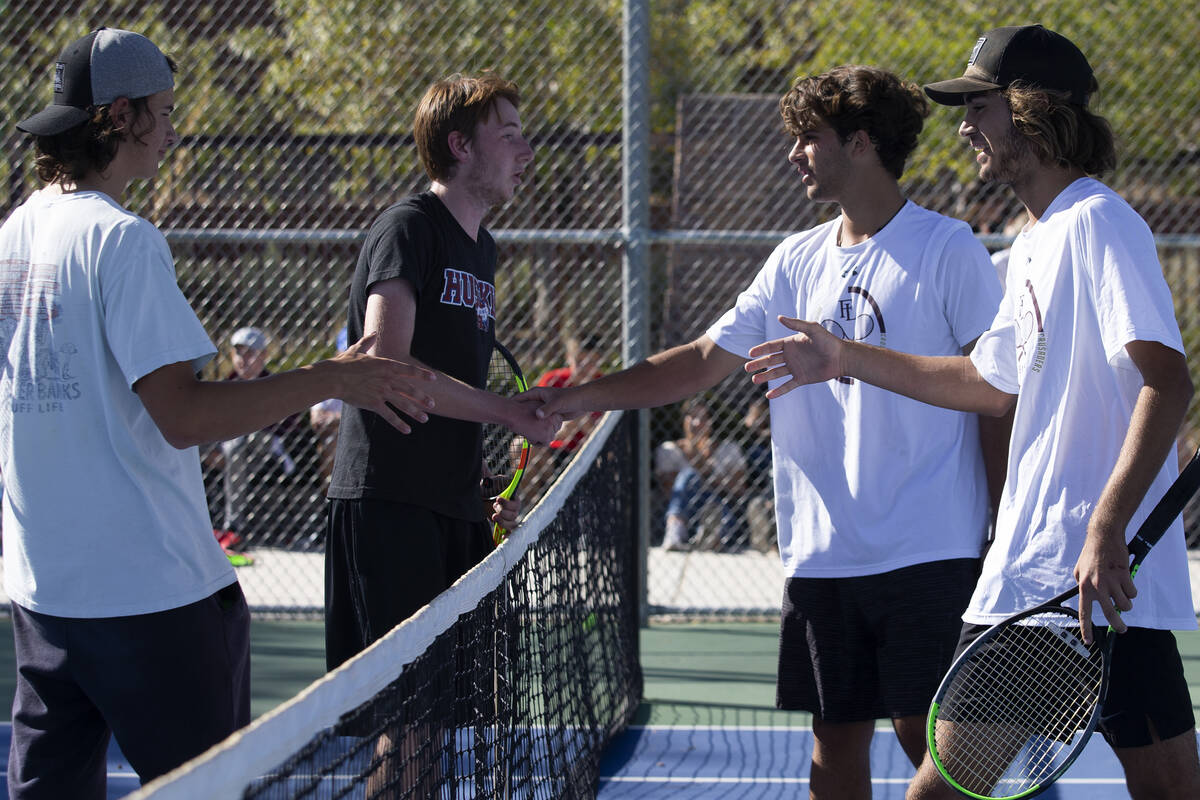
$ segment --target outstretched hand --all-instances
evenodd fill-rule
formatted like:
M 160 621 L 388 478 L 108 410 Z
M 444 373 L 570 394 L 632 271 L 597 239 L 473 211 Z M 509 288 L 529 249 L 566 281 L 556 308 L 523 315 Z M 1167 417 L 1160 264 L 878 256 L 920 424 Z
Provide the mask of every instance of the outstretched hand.
M 752 348 L 749 352 L 751 359 L 744 367 L 755 384 L 764 384 L 771 380 L 788 379 L 770 390 L 764 395 L 769 399 L 778 398 L 801 386 L 826 381 L 844 374 L 841 368 L 841 351 L 842 341 L 819 324 L 789 317 L 779 316 L 779 322 L 798 333 L 794 335 L 765 342 Z
M 568 420 L 575 419 L 593 410 L 580 407 L 574 400 L 576 394 L 569 388 L 535 387 L 517 396 L 518 400 L 536 403 L 537 407 L 535 414 L 540 418 L 546 418 L 557 415 L 562 420 Z
M 342 389 L 337 397 L 348 404 L 375 412 L 404 434 L 411 432 L 411 428 L 400 415 L 402 413 L 419 422 L 425 422 L 429 419 L 426 412 L 434 408 L 434 400 L 422 387 L 423 383 L 436 380 L 436 375 L 428 369 L 392 359 L 368 354 L 378 335 L 371 333 L 332 358 L 330 362 L 340 369 Z
M 563 420 L 559 413 L 545 413 L 541 401 L 527 392 L 514 397 L 521 410 L 519 417 L 510 427 L 514 432 L 524 437 L 533 445 L 544 446 L 554 440 Z

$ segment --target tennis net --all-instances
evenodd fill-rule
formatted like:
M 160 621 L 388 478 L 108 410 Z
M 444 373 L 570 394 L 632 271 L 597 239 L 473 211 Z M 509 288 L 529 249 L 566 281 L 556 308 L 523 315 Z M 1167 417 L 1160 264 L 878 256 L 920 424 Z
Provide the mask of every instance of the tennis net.
M 576 798 L 594 797 L 602 748 L 629 723 L 641 700 L 642 682 L 637 645 L 638 628 L 634 480 L 633 415 L 609 414 L 537 508 L 503 545 L 441 596 L 364 652 L 218 746 L 130 797 L 142 799 L 203 798 Z

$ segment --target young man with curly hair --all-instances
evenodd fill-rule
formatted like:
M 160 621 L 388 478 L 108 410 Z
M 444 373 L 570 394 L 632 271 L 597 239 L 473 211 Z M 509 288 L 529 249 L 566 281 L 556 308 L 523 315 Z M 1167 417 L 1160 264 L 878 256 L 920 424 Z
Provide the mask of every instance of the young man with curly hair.
M 1196 628 L 1182 526 L 1178 520 L 1144 562 L 1140 588 L 1131 581 L 1126 541 L 1178 474 L 1175 442 L 1193 391 L 1172 301 L 1148 226 L 1126 202 L 1094 177 L 1114 168 L 1116 156 L 1109 124 L 1089 108 L 1099 85 L 1084 54 L 1069 40 L 1036 24 L 992 29 L 977 40 L 964 76 L 924 87 L 933 101 L 965 109 L 959 132 L 975 151 L 981 179 L 1007 184 L 1029 212 L 1029 220 L 1012 246 L 1001 309 L 968 358 L 909 355 L 835 339 L 816 322 L 783 320 L 796 334 L 758 347 L 748 367 L 777 399 L 798 386 L 848 377 L 948 408 L 996 414 L 1014 409 L 1009 464 L 992 545 L 964 620 L 959 647 L 965 647 L 990 624 L 1048 599 L 1077 582 L 1080 620 L 1087 638 L 1093 621 L 1105 619 L 1117 631 L 1110 688 L 1103 701 L 1100 729 L 1123 765 L 1129 792 L 1135 799 L 1200 797 L 1200 775 L 1191 699 L 1172 630 Z M 957 797 L 926 758 L 909 790 L 913 799 Z
M 929 702 L 950 661 L 962 613 L 975 581 L 988 526 L 989 497 L 982 450 L 1002 460 L 1003 446 L 982 447 L 976 416 L 932 408 L 851 380 L 829 383 L 819 392 L 773 400 L 770 405 L 778 536 L 786 579 L 782 610 L 777 706 L 813 712 L 814 740 L 810 795 L 827 800 L 870 797 L 869 748 L 877 719 L 891 719 L 907 755 L 916 765 L 924 753 L 923 719 Z M 963 354 L 993 318 L 1002 292 L 987 254 L 966 225 L 907 201 L 898 182 L 929 110 L 919 88 L 877 68 L 846 66 L 798 80 L 779 103 L 785 130 L 795 141 L 788 158 L 809 201 L 839 204 L 838 218 L 783 240 L 733 307 L 695 341 L 652 356 L 636 366 L 575 388 L 533 390 L 546 402 L 545 411 L 570 417 L 592 410 L 648 407 L 671 403 L 714 385 L 742 366 L 751 348 L 785 332 L 779 316 L 816 317 L 835 336 L 928 355 Z
M 3 478 L 4 585 L 12 603 L 17 675 L 7 784 L 13 798 L 104 798 L 107 744 L 112 734 L 142 781 L 164 774 L 249 722 L 249 611 L 233 570 L 212 533 L 196 446 L 257 431 L 328 396 L 375 410 L 404 432 L 430 409 L 427 370 L 364 354 L 365 340 L 333 359 L 253 381 L 200 381 L 195 375 L 217 352 L 176 283 L 174 264 L 162 233 L 123 205 L 130 182 L 151 179 L 173 144 L 174 66 L 145 36 L 103 27 L 67 46 L 55 64 L 53 104 L 17 125 L 35 139 L 37 173 L 44 182 L 0 227 L 0 345 L 6 360 L 0 379 L 0 468 Z

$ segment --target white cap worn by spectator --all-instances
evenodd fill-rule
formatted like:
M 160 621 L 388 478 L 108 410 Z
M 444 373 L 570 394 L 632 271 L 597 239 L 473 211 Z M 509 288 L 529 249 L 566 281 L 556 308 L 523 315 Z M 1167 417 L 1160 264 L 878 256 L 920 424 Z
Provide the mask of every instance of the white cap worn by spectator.
M 244 327 L 236 331 L 231 338 L 231 346 L 246 346 L 257 351 L 261 351 L 267 348 L 269 341 L 267 336 L 260 329 L 252 327 Z

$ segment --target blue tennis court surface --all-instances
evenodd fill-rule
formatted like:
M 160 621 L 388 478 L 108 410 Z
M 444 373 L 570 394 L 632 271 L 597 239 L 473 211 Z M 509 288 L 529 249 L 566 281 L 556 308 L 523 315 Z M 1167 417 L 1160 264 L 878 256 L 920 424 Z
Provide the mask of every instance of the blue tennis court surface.
M 628 730 L 606 753 L 601 765 L 600 800 L 658 800 L 662 798 L 705 798 L 769 800 L 807 796 L 809 763 L 812 751 L 812 736 L 810 728 L 637 726 Z M 1128 800 L 1119 762 L 1101 737 L 1095 736 L 1066 776 L 1039 797 L 1049 800 Z M 873 800 L 901 800 L 914 770 L 890 730 L 880 729 L 874 738 L 871 753 Z
M 705 798 L 769 800 L 807 796 L 809 763 L 812 750 L 812 736 L 810 728 L 691 726 L 632 726 L 609 748 L 602 761 L 598 800 L 658 800 L 662 798 Z M 1040 797 L 1050 800 L 1127 800 L 1128 796 L 1117 760 L 1101 738 L 1096 736 L 1067 775 Z M 874 800 L 902 800 L 913 770 L 890 730 L 880 729 L 874 739 L 871 752 Z M 108 800 L 121 798 L 138 788 L 139 782 L 113 742 L 109 749 Z M 11 736 L 11 725 L 0 724 L 0 741 L 5 757 L 0 764 L 0 775 L 7 779 L 7 752 Z M 337 777 L 324 779 L 330 789 L 339 781 Z
M 809 762 L 812 750 L 812 734 L 809 728 L 633 726 L 610 747 L 602 761 L 598 800 L 658 800 L 662 798 L 710 798 L 756 800 L 788 800 L 807 795 Z M 1096 736 L 1067 775 L 1040 797 L 1050 800 L 1127 800 L 1128 796 L 1116 757 L 1100 738 Z M 913 770 L 890 731 L 880 728 L 874 739 L 871 752 L 874 800 L 902 800 Z M 140 785 L 114 743 L 109 748 L 108 800 L 124 797 Z M 0 743 L 6 756 L 12 729 L 6 722 L 0 728 Z M 7 757 L 0 767 L 6 780 Z

